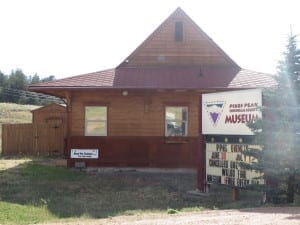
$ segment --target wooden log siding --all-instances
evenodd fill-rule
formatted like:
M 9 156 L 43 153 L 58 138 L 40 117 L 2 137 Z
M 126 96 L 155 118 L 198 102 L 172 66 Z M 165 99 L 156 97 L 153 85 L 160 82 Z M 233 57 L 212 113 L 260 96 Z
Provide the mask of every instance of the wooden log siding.
M 196 168 L 197 166 L 199 142 L 199 137 L 189 137 L 186 142 L 176 143 L 166 143 L 165 138 L 163 137 L 135 136 L 121 137 L 117 136 L 113 137 L 93 137 L 73 136 L 71 139 L 71 148 L 79 148 L 99 149 L 99 159 L 92 159 L 84 160 L 87 166 L 92 166 L 103 167 L 107 166 L 112 167 L 147 167 L 170 168 Z M 80 159 L 70 159 L 68 155 L 68 166 L 73 167 L 76 161 L 84 161 Z
M 225 66 L 232 65 L 232 62 L 225 57 L 223 53 L 214 46 L 215 45 L 198 26 L 185 15 L 180 13 L 170 17 L 156 30 L 150 36 L 140 47 L 129 56 L 126 65 L 130 67 L 140 66 L 175 65 L 175 66 L 182 65 L 186 66 L 195 65 L 215 65 L 219 66 L 223 65 Z M 183 41 L 175 41 L 175 23 L 180 21 L 183 25 Z
M 78 92 L 73 94 L 72 103 L 72 111 L 71 115 L 72 121 L 71 136 L 84 136 L 84 125 L 85 120 L 84 115 L 85 105 L 101 105 L 108 106 L 108 136 L 156 136 L 165 137 L 165 106 L 172 105 L 178 105 L 182 104 L 188 107 L 188 136 L 194 137 L 198 137 L 199 131 L 198 125 L 199 121 L 199 94 L 192 92 L 156 92 L 150 93 L 134 92 L 128 91 L 128 96 L 123 96 L 121 91 L 102 92 L 98 92 Z
M 55 104 L 52 104 L 45 106 L 32 111 L 33 117 L 32 121 L 34 122 L 32 123 L 44 123 L 49 121 L 50 120 L 61 120 L 61 122 L 66 123 L 67 118 L 66 111 L 66 107 L 59 105 Z
M 74 162 L 81 159 L 70 159 L 70 149 L 98 148 L 100 152 L 98 160 L 84 160 L 87 166 L 129 166 L 177 168 L 183 167 L 188 168 L 196 168 L 199 146 L 199 102 L 200 94 L 192 91 L 181 92 L 169 91 L 142 92 L 128 90 L 128 96 L 123 96 L 121 91 L 104 91 L 76 92 L 72 93 L 72 110 L 71 114 L 72 122 L 71 132 L 67 157 L 69 166 L 74 166 Z M 84 110 L 86 105 L 103 105 L 108 107 L 108 137 L 90 137 L 84 136 Z M 165 106 L 180 106 L 188 106 L 188 137 L 171 138 L 165 137 Z

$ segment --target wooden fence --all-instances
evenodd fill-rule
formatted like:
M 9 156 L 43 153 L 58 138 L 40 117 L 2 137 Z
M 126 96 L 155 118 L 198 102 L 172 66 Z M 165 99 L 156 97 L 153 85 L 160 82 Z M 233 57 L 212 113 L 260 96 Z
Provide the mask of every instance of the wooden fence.
M 2 155 L 30 154 L 31 155 L 61 155 L 64 153 L 65 145 L 66 130 L 64 124 L 56 124 L 40 123 L 38 124 L 2 124 Z

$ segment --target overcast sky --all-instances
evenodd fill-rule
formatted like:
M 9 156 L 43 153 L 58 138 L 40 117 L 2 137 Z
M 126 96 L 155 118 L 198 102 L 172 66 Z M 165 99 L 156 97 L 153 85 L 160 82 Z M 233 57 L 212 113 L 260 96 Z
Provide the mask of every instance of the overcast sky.
M 291 25 L 294 34 L 300 34 L 300 18 L 299 14 L 300 4 L 299 0 L 209 0 L 87 0 L 0 0 L 0 70 L 7 74 L 13 69 L 20 68 L 28 75 L 38 74 L 42 76 L 54 75 L 59 78 L 111 68 L 115 67 L 122 61 L 145 39 L 179 6 L 238 64 L 243 68 L 255 70 L 260 72 L 275 73 L 277 62 L 281 57 Z

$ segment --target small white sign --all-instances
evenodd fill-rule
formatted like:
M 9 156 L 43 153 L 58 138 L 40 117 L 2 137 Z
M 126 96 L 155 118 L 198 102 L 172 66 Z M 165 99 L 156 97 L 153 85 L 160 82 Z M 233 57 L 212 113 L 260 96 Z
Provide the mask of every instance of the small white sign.
M 99 150 L 97 149 L 71 149 L 71 158 L 89 159 L 98 159 L 99 155 Z
M 253 89 L 249 90 L 244 90 L 224 92 L 205 94 L 202 95 L 202 134 L 231 135 L 253 135 L 253 133 L 247 125 L 247 123 L 255 121 L 261 117 L 262 93 L 260 89 Z

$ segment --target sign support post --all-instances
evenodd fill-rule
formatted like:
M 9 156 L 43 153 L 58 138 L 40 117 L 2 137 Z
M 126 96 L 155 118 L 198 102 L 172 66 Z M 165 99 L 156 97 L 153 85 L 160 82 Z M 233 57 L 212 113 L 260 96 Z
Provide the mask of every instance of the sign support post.
M 197 167 L 197 189 L 201 192 L 205 192 L 206 190 L 205 185 L 205 156 L 204 143 L 204 139 L 202 135 L 200 135 L 199 146 L 198 164 Z
M 197 190 L 201 192 L 205 192 L 206 190 L 206 181 L 205 183 L 206 177 L 206 171 L 205 173 L 206 164 L 205 151 L 204 144 L 205 146 L 204 138 L 202 132 L 202 108 L 200 108 L 199 109 L 199 122 L 200 120 L 199 129 L 199 133 L 198 150 L 198 154 L 197 173 Z M 200 97 L 199 104 L 202 107 L 202 94 Z
M 237 187 L 233 187 L 232 190 L 232 201 L 236 201 L 239 200 L 239 189 Z

